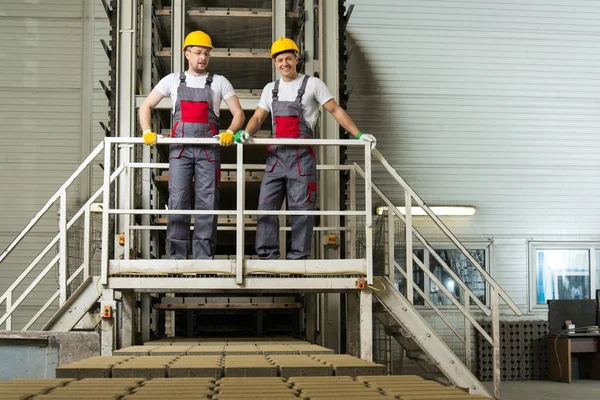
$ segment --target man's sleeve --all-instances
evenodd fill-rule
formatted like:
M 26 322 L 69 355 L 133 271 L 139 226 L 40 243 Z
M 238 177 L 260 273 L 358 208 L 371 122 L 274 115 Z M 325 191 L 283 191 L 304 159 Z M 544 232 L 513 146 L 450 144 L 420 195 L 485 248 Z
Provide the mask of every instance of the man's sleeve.
M 173 74 L 169 74 L 161 79 L 157 85 L 156 84 L 155 89 L 163 95 L 166 96 L 170 96 L 171 92 L 171 88 L 173 76 Z
M 260 107 L 266 111 L 271 113 L 271 105 L 272 91 L 271 84 L 267 84 L 263 89 L 259 103 L 258 102 L 258 107 Z
M 329 90 L 323 81 L 314 77 L 310 78 L 314 85 L 315 89 L 315 97 L 319 104 L 323 105 L 327 102 L 333 98 L 333 97 Z
M 222 81 L 221 96 L 223 100 L 225 100 L 235 95 L 236 95 L 236 93 L 233 87 L 229 81 L 228 80 L 228 79 L 222 76 Z

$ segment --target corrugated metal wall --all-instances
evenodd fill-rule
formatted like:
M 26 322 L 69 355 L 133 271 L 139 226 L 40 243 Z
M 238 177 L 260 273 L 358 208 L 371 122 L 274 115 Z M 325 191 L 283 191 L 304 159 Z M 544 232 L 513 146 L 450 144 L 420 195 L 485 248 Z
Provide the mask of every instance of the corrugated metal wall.
M 99 83 L 101 79 L 106 85 L 109 85 L 109 61 L 100 41 L 102 38 L 107 44 L 111 44 L 109 35 L 110 29 L 108 18 L 100 0 L 95 0 L 94 19 L 93 84 L 92 145 L 93 149 L 105 138 L 105 133 L 100 124 L 102 122 L 109 127 L 109 101 Z M 93 191 L 102 185 L 103 178 L 103 170 L 96 165 L 93 170 L 92 189 Z M 103 159 L 98 161 L 103 163 Z
M 599 240 L 600 158 L 597 154 L 600 138 L 600 3 L 586 1 L 550 0 L 536 2 L 476 0 L 419 1 L 415 0 L 353 0 L 346 3 L 355 5 L 348 28 L 349 38 L 356 46 L 349 64 L 348 84 L 355 87 L 347 110 L 361 129 L 377 136 L 380 151 L 429 205 L 472 205 L 478 207 L 475 217 L 443 219 L 462 240 L 494 240 L 493 274 L 520 306 L 527 309 L 527 240 Z M 403 194 L 390 187 L 391 181 L 377 172 L 374 178 L 398 204 L 403 204 Z M 420 223 L 421 232 L 438 232 Z
M 82 122 L 84 84 L 89 82 L 83 71 L 84 57 L 84 0 L 38 0 L 34 1 L 4 0 L 0 12 L 0 141 L 0 206 L 0 249 L 4 249 L 73 172 L 90 151 L 81 143 L 86 130 Z M 10 285 L 57 232 L 57 208 L 53 208 L 21 245 L 0 266 L 0 294 Z M 51 271 L 38 291 L 21 306 L 13 321 L 13 329 L 20 329 L 57 289 L 57 271 Z M 69 200 L 76 201 L 87 194 L 80 193 L 80 182 L 76 182 L 68 192 Z M 17 297 L 47 263 L 47 258 L 17 290 Z M 95 104 L 93 118 L 95 126 L 102 113 L 106 121 L 106 110 Z M 85 140 L 93 146 L 98 142 L 98 128 L 94 127 L 95 138 Z M 107 27 L 96 21 L 98 35 Z M 101 10 L 101 1 L 96 0 Z M 5 310 L 2 304 L 0 314 Z M 104 55 L 104 64 L 108 65 Z M 50 255 L 56 254 L 52 249 Z

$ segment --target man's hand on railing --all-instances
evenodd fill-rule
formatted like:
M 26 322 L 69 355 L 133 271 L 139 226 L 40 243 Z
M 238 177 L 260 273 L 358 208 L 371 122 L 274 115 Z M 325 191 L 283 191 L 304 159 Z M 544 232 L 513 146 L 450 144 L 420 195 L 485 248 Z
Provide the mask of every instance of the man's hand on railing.
M 370 143 L 370 150 L 374 150 L 376 146 L 376 139 L 373 135 L 369 134 L 365 134 L 359 131 L 356 135 L 356 139 Z
M 143 139 L 146 145 L 151 146 L 157 143 L 157 134 L 150 129 L 147 129 L 143 131 Z
M 237 143 L 242 144 L 246 142 L 250 137 L 250 134 L 247 132 L 243 130 L 239 130 L 235 135 L 234 137 L 234 141 Z
M 220 134 L 215 136 L 215 138 L 219 139 L 219 142 L 221 146 L 230 146 L 234 141 L 234 135 L 232 131 L 228 129 L 224 132 Z

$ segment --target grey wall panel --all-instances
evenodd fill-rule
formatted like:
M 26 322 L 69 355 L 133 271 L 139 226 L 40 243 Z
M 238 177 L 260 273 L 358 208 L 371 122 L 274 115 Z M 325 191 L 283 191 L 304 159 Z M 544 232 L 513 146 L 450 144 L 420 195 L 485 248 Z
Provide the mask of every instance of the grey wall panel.
M 82 0 L 44 0 L 38 1 L 4 0 L 0 14 L 0 71 L 0 161 L 0 221 L 0 249 L 5 249 L 13 239 L 80 164 L 81 132 L 82 46 Z M 57 207 L 52 207 L 27 238 L 0 266 L 0 293 L 5 290 L 57 232 Z M 37 292 L 28 298 L 13 319 L 13 329 L 19 329 L 56 290 L 56 271 L 52 270 L 42 282 Z M 79 196 L 79 184 L 75 183 L 67 194 L 71 200 Z M 17 289 L 13 301 L 36 276 L 32 275 Z M 36 271 L 40 271 L 57 251 L 53 248 Z M 0 306 L 0 314 L 4 314 L 4 306 Z
M 377 135 L 379 150 L 429 205 L 472 205 L 477 207 L 477 215 L 465 218 L 443 218 L 462 240 L 494 239 L 495 243 L 493 266 L 494 275 L 524 309 L 527 305 L 527 240 L 600 240 L 600 211 L 597 206 L 600 189 L 600 159 L 597 155 L 600 125 L 600 24 L 600 4 L 587 1 L 546 0 L 537 2 L 469 0 L 427 1 L 357 0 L 348 28 L 349 42 L 355 45 L 348 72 L 348 85 L 354 88 L 347 110 L 362 131 Z M 375 180 L 397 204 L 403 204 L 403 193 L 380 169 L 374 171 Z M 421 231 L 437 235 L 440 231 L 416 217 L 415 222 Z M 361 159 L 357 152 L 348 152 L 351 161 Z

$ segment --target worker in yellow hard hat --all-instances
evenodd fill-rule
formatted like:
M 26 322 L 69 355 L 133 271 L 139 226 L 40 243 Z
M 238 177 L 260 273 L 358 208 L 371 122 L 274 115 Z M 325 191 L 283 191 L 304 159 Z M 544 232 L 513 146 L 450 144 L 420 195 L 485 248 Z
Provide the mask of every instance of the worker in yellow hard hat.
M 166 96 L 171 96 L 173 107 L 173 124 L 171 137 L 182 138 L 207 138 L 218 137 L 222 146 L 233 144 L 234 132 L 240 129 L 243 125 L 245 117 L 238 98 L 230 82 L 223 76 L 208 71 L 211 50 L 213 46 L 210 36 L 202 31 L 193 31 L 186 36 L 183 46 L 184 55 L 188 63 L 187 71 L 173 73 L 163 78 L 145 99 L 139 109 L 139 120 L 144 140 L 147 145 L 155 145 L 157 136 L 151 129 L 151 110 Z M 191 210 L 190 186 L 194 181 L 195 189 L 195 210 L 214 210 L 218 208 L 220 175 L 220 148 L 216 145 L 190 145 L 172 144 L 169 150 L 169 190 L 168 209 L 173 210 Z M 192 240 L 190 244 L 190 215 L 169 215 L 167 230 L 167 251 L 170 259 L 186 259 L 190 246 L 194 259 L 213 259 L 216 244 L 217 215 L 196 215 Z M 233 115 L 233 119 L 227 130 L 219 135 L 218 125 L 221 100 L 224 100 Z
M 315 125 L 319 114 L 319 107 L 323 106 L 335 119 L 340 125 L 356 138 L 369 143 L 371 150 L 376 146 L 375 136 L 361 133 L 350 117 L 336 102 L 326 86 L 320 79 L 298 73 L 299 48 L 292 39 L 279 37 L 271 46 L 271 57 L 277 70 L 281 74 L 281 78 L 264 86 L 259 104 L 244 131 L 238 131 L 233 139 L 241 144 L 258 131 L 270 112 L 272 116 L 273 137 L 278 138 L 313 138 Z M 267 157 L 265 173 L 261 184 L 258 210 L 279 210 L 287 196 L 288 210 L 314 210 L 317 202 L 317 175 L 315 154 L 311 146 L 280 146 L 270 146 Z M 279 221 L 276 215 L 259 215 L 256 238 L 256 249 L 259 256 L 264 259 L 276 259 L 280 257 L 279 244 Z M 287 253 L 287 259 L 304 259 L 310 256 L 314 216 L 310 215 L 295 215 L 290 217 L 292 234 L 291 248 Z

